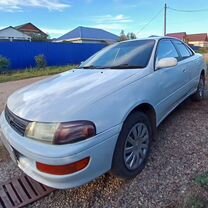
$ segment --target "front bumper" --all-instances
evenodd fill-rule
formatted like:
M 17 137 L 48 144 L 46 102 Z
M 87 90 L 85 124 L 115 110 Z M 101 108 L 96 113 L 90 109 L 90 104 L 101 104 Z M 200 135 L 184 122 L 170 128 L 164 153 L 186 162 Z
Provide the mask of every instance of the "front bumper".
M 11 150 L 17 151 L 18 157 L 17 163 L 20 168 L 28 175 L 34 179 L 48 186 L 56 188 L 63 189 L 80 186 L 88 182 L 105 173 L 111 169 L 112 159 L 116 143 L 121 128 L 121 124 L 116 126 L 87 140 L 73 144 L 59 145 L 54 145 L 46 144 L 30 139 L 21 136 L 14 131 L 7 122 L 3 112 L 0 118 L 0 136 L 4 144 L 7 148 L 9 152 L 13 155 L 13 153 Z M 36 167 L 36 162 L 52 165 L 61 165 L 70 164 L 86 158 L 86 157 L 90 157 L 90 162 L 86 168 L 78 172 L 71 174 L 59 176 L 45 173 L 39 171 Z

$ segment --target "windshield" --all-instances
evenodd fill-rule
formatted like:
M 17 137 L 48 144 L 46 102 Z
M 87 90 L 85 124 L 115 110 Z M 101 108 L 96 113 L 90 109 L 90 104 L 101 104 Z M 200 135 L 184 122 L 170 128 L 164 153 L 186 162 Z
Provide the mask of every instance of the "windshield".
M 136 41 L 122 42 L 107 47 L 103 49 L 91 57 L 81 64 L 79 68 L 101 69 L 105 69 L 112 68 L 117 69 L 138 68 L 142 68 L 146 67 L 149 61 L 155 42 L 154 40 L 138 40 Z

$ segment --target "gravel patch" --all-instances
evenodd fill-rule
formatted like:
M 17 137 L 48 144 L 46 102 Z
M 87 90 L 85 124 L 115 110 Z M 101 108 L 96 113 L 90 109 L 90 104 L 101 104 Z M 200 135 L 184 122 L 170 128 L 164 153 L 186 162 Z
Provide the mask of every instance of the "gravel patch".
M 52 193 L 48 196 L 28 206 L 32 208 L 39 207 L 47 208 L 64 207 L 115 207 L 136 207 L 149 208 L 178 207 L 179 202 L 184 200 L 190 188 L 194 178 L 208 170 L 208 111 L 208 91 L 207 98 L 202 102 L 193 102 L 188 99 L 175 110 L 160 126 L 158 130 L 158 138 L 152 145 L 152 152 L 145 170 L 133 180 L 127 181 L 123 181 L 115 178 L 111 175 L 107 174 L 82 187 L 66 190 L 58 190 Z M 4 181 L 13 176 L 22 173 L 6 156 L 2 151 L 0 163 L 0 181 Z M 0 88 L 0 93 L 4 91 L 1 83 Z M 8 83 L 9 88 L 14 85 Z M 8 95 L 4 93 L 5 99 Z M 6 101 L 1 99 L 0 103 Z M 23 85 L 28 83 L 23 83 Z

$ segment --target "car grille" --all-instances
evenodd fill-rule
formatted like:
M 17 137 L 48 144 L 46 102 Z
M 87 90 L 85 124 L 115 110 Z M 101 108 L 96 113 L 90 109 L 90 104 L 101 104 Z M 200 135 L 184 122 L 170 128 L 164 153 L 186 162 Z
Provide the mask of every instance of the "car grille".
M 24 136 L 25 131 L 27 126 L 29 122 L 29 121 L 22 119 L 17 116 L 10 111 L 6 105 L 5 112 L 5 117 L 10 126 L 19 134 L 23 136 Z

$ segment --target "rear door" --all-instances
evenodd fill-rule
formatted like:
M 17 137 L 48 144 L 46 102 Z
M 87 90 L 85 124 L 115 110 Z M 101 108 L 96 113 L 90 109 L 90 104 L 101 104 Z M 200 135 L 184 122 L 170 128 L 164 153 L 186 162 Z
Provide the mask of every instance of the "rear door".
M 183 90 L 186 83 L 186 76 L 184 72 L 185 69 L 183 64 L 179 64 L 174 67 L 165 68 L 161 69 L 155 69 L 154 76 L 154 82 L 155 80 L 157 86 L 155 86 L 158 90 L 157 98 L 161 99 L 160 100 L 158 105 L 157 106 L 157 111 L 159 114 L 160 121 L 161 120 L 182 101 L 187 92 Z M 157 65 L 157 63 L 160 59 L 173 57 L 176 58 L 180 63 L 181 57 L 180 55 L 173 44 L 170 39 L 161 39 L 158 44 L 155 56 L 155 65 Z
M 193 52 L 182 42 L 178 40 L 172 40 L 173 43 L 181 57 L 179 61 L 179 66 L 180 64 L 182 68 L 183 67 L 185 81 L 185 85 L 184 87 L 189 94 L 195 87 L 195 81 L 194 81 L 198 75 L 199 74 L 196 59 L 196 57 L 195 57 Z

